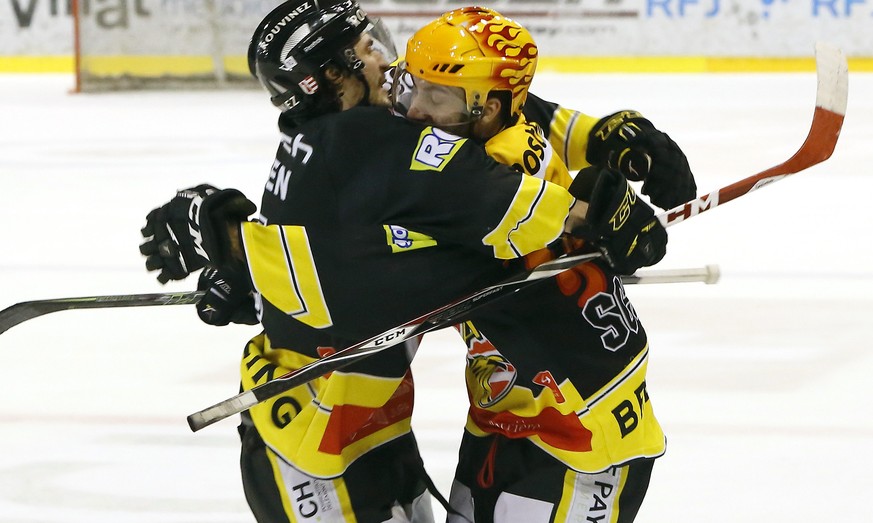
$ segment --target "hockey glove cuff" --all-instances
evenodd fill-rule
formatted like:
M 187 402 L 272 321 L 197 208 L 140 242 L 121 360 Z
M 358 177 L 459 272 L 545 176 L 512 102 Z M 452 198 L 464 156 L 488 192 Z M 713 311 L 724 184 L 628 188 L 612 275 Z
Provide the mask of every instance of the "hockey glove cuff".
M 245 266 L 241 249 L 241 242 L 239 238 L 239 224 L 245 220 L 256 211 L 256 205 L 245 197 L 241 192 L 235 189 L 225 189 L 209 195 L 203 201 L 200 213 L 201 217 L 200 222 L 204 248 L 212 265 L 223 268 L 232 267 L 236 270 L 242 270 Z
M 685 155 L 679 147 L 667 134 L 657 130 L 651 122 L 635 111 L 622 111 L 601 119 L 590 132 L 586 159 L 594 166 L 607 166 L 617 170 L 630 180 L 643 182 L 642 193 L 648 196 L 653 204 L 664 209 L 669 209 L 696 198 L 696 183 Z
M 599 248 L 607 261 L 618 274 L 631 274 L 641 267 L 653 265 L 661 260 L 666 252 L 667 232 L 655 216 L 652 207 L 639 198 L 623 176 L 615 170 L 596 167 L 589 167 L 579 172 L 569 190 L 576 198 L 589 203 L 584 225 L 574 228 L 572 235 L 589 241 Z

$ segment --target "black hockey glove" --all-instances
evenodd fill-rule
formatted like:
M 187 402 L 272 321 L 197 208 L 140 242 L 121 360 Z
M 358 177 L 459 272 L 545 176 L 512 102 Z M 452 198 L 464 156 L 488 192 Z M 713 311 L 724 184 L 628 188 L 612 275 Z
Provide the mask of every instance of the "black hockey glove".
M 258 323 L 254 300 L 251 290 L 251 283 L 247 275 L 240 271 L 228 270 L 221 271 L 208 265 L 200 274 L 197 289 L 205 292 L 204 296 L 200 299 L 196 305 L 198 315 L 202 321 L 210 325 L 223 326 L 232 323 L 253 325 Z
M 606 260 L 618 274 L 628 275 L 643 267 L 653 265 L 662 259 L 666 252 L 667 236 L 666 230 L 655 216 L 652 207 L 639 198 L 623 176 L 612 168 L 588 167 L 579 172 L 569 190 L 576 198 L 589 203 L 584 224 L 573 229 L 571 234 L 589 241 L 601 250 Z
M 150 212 L 146 218 L 147 223 L 141 231 L 144 241 L 140 246 L 140 252 L 146 256 L 146 268 L 150 271 L 160 271 L 157 280 L 162 283 L 172 280 L 179 280 L 202 268 L 211 260 L 216 265 L 220 265 L 229 257 L 230 241 L 227 235 L 227 223 L 242 221 L 256 210 L 256 206 L 235 189 L 220 190 L 205 184 L 193 188 L 182 190 L 168 203 Z
M 668 135 L 656 129 L 651 122 L 635 111 L 621 111 L 600 120 L 590 132 L 586 158 L 593 166 L 606 166 L 616 169 L 631 181 L 643 181 L 641 192 L 649 197 L 653 204 L 663 209 L 670 209 L 695 198 L 697 187 L 685 154 Z

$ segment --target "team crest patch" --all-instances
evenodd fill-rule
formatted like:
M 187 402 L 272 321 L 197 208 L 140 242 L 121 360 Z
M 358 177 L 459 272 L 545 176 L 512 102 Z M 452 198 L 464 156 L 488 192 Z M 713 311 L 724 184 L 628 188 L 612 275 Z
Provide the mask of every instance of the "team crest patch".
M 395 253 L 429 247 L 437 245 L 437 241 L 427 235 L 411 231 L 401 226 L 391 225 L 384 225 L 388 243 L 393 253 Z
M 476 356 L 468 360 L 469 369 L 479 385 L 480 395 L 477 399 L 478 407 L 487 408 L 494 405 L 508 394 L 517 379 L 517 372 L 514 366 L 500 354 L 492 354 L 485 356 Z
M 433 127 L 427 127 L 422 132 L 411 162 L 410 169 L 416 171 L 442 171 L 467 139 L 446 132 Z

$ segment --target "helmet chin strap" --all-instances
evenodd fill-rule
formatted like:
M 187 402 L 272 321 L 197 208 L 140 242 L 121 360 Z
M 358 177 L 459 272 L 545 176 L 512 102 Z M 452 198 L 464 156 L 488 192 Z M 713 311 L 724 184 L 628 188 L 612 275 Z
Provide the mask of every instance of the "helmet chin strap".
M 458 129 L 463 130 L 463 133 L 459 132 L 453 132 L 453 134 L 471 139 L 476 142 L 480 142 L 473 132 L 476 121 L 475 119 L 453 124 L 443 124 L 436 126 L 445 130 L 452 129 Z
M 482 113 L 473 111 L 470 115 L 469 118 L 464 121 L 451 124 L 441 124 L 436 126 L 445 130 L 452 130 L 453 133 L 470 139 L 478 143 L 485 143 L 488 139 L 480 139 L 474 132 L 475 125 L 482 118 Z M 453 131 L 455 129 L 463 130 L 463 133 Z

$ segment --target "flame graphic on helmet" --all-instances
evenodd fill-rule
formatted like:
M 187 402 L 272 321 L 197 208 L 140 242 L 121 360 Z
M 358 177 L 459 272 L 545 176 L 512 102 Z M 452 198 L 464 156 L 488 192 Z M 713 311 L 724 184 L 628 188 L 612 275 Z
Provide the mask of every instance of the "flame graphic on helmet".
M 529 88 L 533 77 L 538 51 L 537 47 L 528 34 L 516 23 L 499 16 L 482 16 L 481 20 L 486 23 L 477 23 L 469 28 L 470 33 L 475 36 L 480 35 L 479 42 L 484 52 L 487 48 L 493 51 L 495 57 L 504 57 L 509 59 L 502 65 L 496 68 L 492 77 L 501 83 L 504 88 L 515 93 Z
M 494 90 L 511 91 L 511 113 L 515 115 L 521 112 L 536 68 L 538 53 L 537 47 L 530 33 L 518 23 L 493 10 L 480 7 L 467 7 L 451 11 L 426 25 L 410 38 L 407 45 L 406 60 L 407 70 L 413 75 L 435 83 L 462 88 L 467 94 L 468 109 L 472 109 L 484 103 L 488 93 Z

